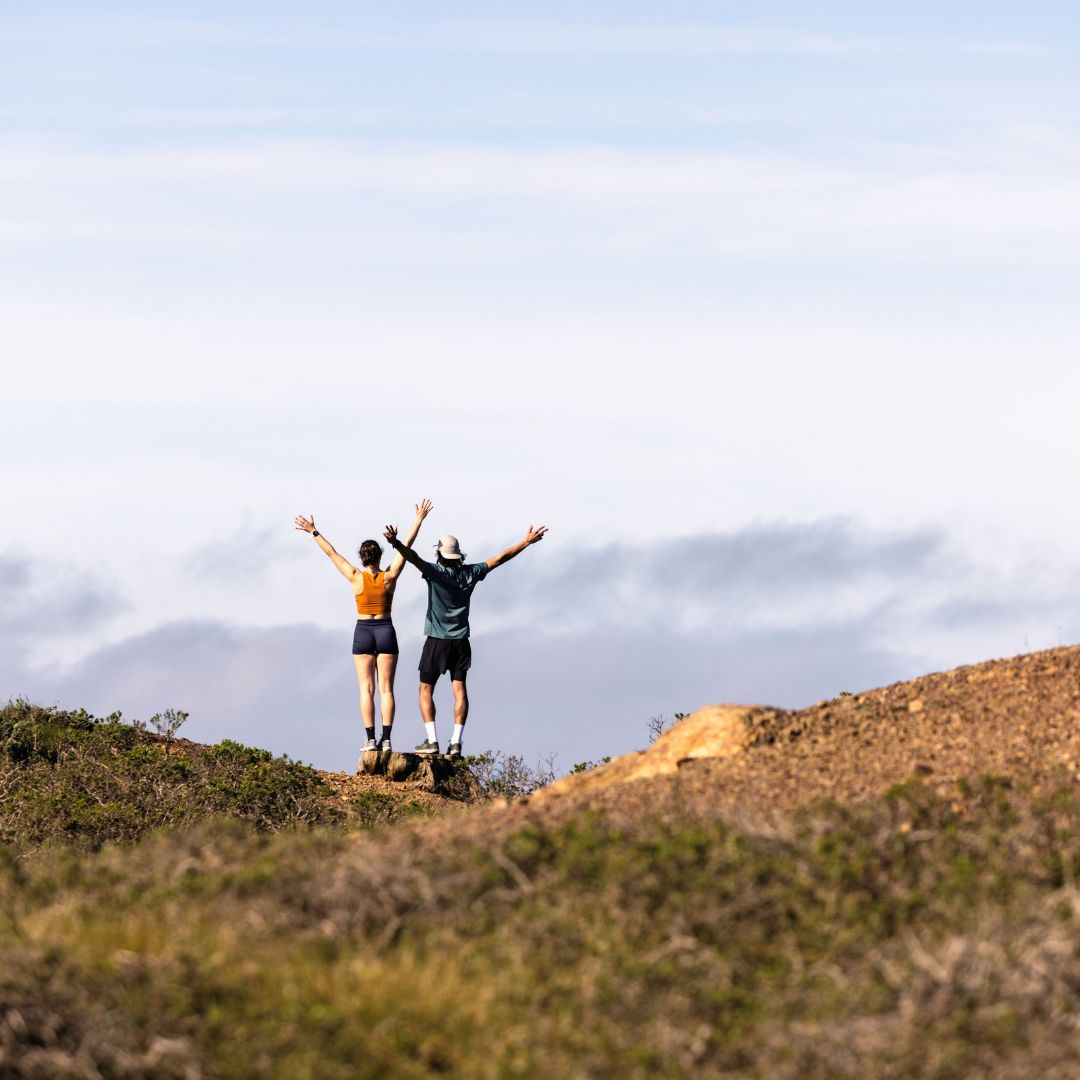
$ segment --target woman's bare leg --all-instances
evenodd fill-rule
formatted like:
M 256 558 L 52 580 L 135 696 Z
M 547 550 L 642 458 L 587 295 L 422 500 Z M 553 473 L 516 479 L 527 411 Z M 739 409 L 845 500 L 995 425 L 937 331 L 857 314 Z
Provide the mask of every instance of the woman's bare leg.
M 371 655 L 353 655 L 358 679 L 360 696 L 360 711 L 365 731 L 371 738 L 374 727 L 375 656 Z
M 382 720 L 383 736 L 389 735 L 395 718 L 396 708 L 394 693 L 394 683 L 398 658 L 397 654 L 380 654 L 377 658 L 377 668 Z

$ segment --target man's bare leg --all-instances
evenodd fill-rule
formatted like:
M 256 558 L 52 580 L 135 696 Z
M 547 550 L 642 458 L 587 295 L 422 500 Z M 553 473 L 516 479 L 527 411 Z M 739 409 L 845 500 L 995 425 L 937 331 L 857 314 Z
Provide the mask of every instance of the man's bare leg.
M 448 752 L 452 756 L 460 755 L 463 733 L 463 729 L 467 719 L 469 710 L 469 702 L 466 683 L 464 680 L 452 680 L 452 688 L 454 696 L 454 715 L 455 725 Z
M 436 712 L 433 694 L 434 686 L 421 682 L 419 686 L 419 704 L 421 716 L 425 727 L 425 743 L 437 745 L 437 737 L 435 723 Z M 416 749 L 421 753 L 432 752 L 424 749 L 424 743 Z
M 420 683 L 419 688 L 419 705 L 422 719 L 425 724 L 435 722 L 436 712 L 433 696 L 434 687 L 425 683 Z

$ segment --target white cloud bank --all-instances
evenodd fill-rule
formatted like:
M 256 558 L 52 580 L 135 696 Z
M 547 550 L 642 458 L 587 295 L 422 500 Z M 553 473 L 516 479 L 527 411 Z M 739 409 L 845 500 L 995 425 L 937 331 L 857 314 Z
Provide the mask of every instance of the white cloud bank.
M 1062 566 L 1014 577 L 973 565 L 933 530 L 884 535 L 842 520 L 755 528 L 725 535 L 672 538 L 669 545 L 623 543 L 545 562 L 525 556 L 480 585 L 474 599 L 473 713 L 468 730 L 471 749 L 494 746 L 536 757 L 555 751 L 561 767 L 643 744 L 647 718 L 722 700 L 798 705 L 987 656 L 1049 646 L 1079 635 L 1080 577 Z M 208 742 L 231 737 L 334 768 L 352 768 L 357 747 L 358 723 L 347 625 L 336 632 L 301 624 L 261 628 L 206 619 L 174 621 L 99 648 L 74 665 L 29 665 L 19 646 L 26 635 L 41 633 L 40 619 L 23 606 L 25 624 L 11 620 L 0 630 L 0 691 L 105 713 L 118 708 L 134 718 L 172 706 L 192 712 L 185 734 Z M 414 702 L 421 619 L 416 610 L 397 613 L 403 649 L 398 681 L 400 743 L 421 735 Z M 0 560 L 0 572 L 16 601 L 29 592 L 25 562 Z M 439 695 L 444 739 L 448 715 L 445 685 Z

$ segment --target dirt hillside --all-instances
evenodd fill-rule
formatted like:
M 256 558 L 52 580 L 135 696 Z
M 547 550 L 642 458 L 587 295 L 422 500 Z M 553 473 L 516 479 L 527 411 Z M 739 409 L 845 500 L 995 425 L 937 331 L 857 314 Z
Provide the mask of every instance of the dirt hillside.
M 916 775 L 942 793 L 962 797 L 963 783 L 988 775 L 1006 776 L 1040 790 L 1080 781 L 1080 645 L 972 665 L 790 711 L 758 706 L 721 705 L 702 708 L 667 732 L 645 751 L 626 755 L 587 773 L 566 777 L 531 798 L 530 805 L 537 812 L 567 809 L 585 802 L 598 807 L 676 799 L 707 803 L 713 811 L 756 812 L 786 809 L 823 799 L 859 800 Z

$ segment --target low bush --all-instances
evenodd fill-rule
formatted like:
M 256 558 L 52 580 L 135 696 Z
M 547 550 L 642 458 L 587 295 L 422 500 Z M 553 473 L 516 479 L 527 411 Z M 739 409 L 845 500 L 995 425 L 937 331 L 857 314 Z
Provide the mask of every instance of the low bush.
M 349 801 L 349 808 L 354 816 L 355 823 L 363 827 L 390 824 L 419 817 L 433 816 L 437 811 L 430 804 L 391 792 L 371 791 L 362 791 L 353 796 Z
M 308 766 L 229 741 L 208 748 L 173 738 L 183 716 L 169 709 L 161 720 L 163 734 L 153 734 L 143 725 L 125 724 L 118 713 L 99 720 L 83 710 L 66 711 L 13 700 L 0 710 L 0 840 L 25 846 L 55 841 L 93 848 L 107 841 L 134 841 L 150 829 L 220 814 L 237 817 L 264 831 L 337 820 L 345 813 L 327 800 L 328 792 L 319 774 Z
M 509 755 L 500 751 L 486 750 L 479 754 L 465 757 L 463 763 L 472 784 L 481 798 L 522 798 L 549 784 L 555 779 L 553 758 L 538 762 L 535 767 L 529 766 L 523 757 L 516 755 Z

